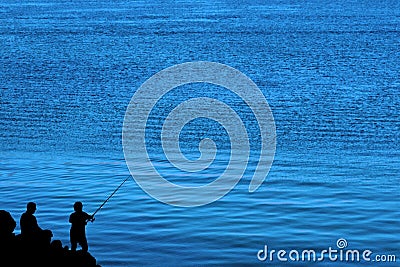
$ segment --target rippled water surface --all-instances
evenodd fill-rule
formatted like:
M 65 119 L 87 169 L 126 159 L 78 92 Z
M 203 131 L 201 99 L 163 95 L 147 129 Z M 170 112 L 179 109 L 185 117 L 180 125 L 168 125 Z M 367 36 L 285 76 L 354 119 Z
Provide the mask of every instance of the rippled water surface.
M 76 200 L 83 201 L 85 211 L 93 212 L 129 174 L 123 153 L 121 136 L 125 111 L 131 98 L 140 85 L 158 71 L 176 64 L 192 61 L 214 61 L 229 65 L 243 72 L 257 84 L 267 99 L 275 118 L 277 141 L 275 159 L 267 179 L 255 193 L 248 193 L 248 186 L 254 172 L 260 148 L 259 128 L 249 107 L 236 95 L 219 86 L 192 84 L 176 88 L 157 103 L 147 124 L 146 143 L 152 162 L 167 179 L 179 185 L 208 184 L 222 174 L 229 161 L 229 138 L 221 125 L 205 118 L 194 120 L 183 128 L 180 136 L 182 152 L 190 159 L 199 158 L 198 143 L 203 138 L 212 138 L 219 149 L 216 158 L 208 170 L 193 174 L 179 171 L 168 162 L 161 147 L 160 134 L 162 124 L 169 112 L 180 103 L 194 97 L 210 97 L 224 102 L 238 113 L 248 132 L 251 150 L 250 161 L 243 178 L 231 192 L 216 202 L 196 208 L 179 208 L 160 203 L 146 194 L 132 179 L 127 181 L 96 216 L 96 222 L 87 226 L 89 250 L 102 266 L 202 266 L 283 265 L 280 261 L 260 262 L 256 253 L 266 245 L 272 250 L 335 249 L 338 238 L 346 238 L 349 249 L 370 250 L 375 254 L 400 255 L 399 221 L 400 141 L 400 6 L 398 1 L 162 1 L 74 1 L 0 1 L 0 209 L 8 210 L 17 221 L 30 200 L 38 204 L 36 215 L 41 226 L 52 230 L 55 238 L 68 245 L 68 217 Z M 341 266 L 346 263 L 326 260 L 319 265 Z M 395 266 L 395 263 L 379 263 L 383 266 Z M 374 262 L 357 264 L 375 266 Z

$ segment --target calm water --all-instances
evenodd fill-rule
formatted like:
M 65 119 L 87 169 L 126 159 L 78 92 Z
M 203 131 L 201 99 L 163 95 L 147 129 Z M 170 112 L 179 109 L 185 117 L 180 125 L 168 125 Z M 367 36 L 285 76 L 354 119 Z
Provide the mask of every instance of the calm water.
M 400 70 L 400 5 L 398 1 L 286 1 L 160 1 L 154 3 L 119 1 L 61 1 L 0 1 L 0 209 L 8 210 L 18 220 L 28 201 L 37 201 L 37 220 L 43 228 L 51 228 L 55 238 L 68 245 L 69 217 L 74 201 L 81 200 L 86 211 L 93 212 L 125 178 L 129 173 L 123 156 L 121 134 L 125 110 L 136 89 L 156 72 L 179 63 L 199 60 L 220 62 L 238 69 L 250 77 L 262 90 L 273 112 L 277 129 L 277 151 L 271 171 L 263 185 L 253 194 L 246 191 L 256 163 L 251 162 L 245 176 L 233 190 L 221 200 L 205 206 L 189 209 L 162 204 L 145 194 L 133 180 L 129 180 L 97 215 L 94 223 L 87 226 L 89 249 L 102 266 L 200 266 L 282 265 L 277 261 L 259 262 L 256 252 L 263 248 L 292 250 L 336 248 L 336 239 L 346 238 L 349 249 L 372 250 L 375 254 L 395 254 L 400 261 L 400 192 Z M 168 165 L 160 147 L 160 126 L 168 111 L 190 97 L 207 96 L 224 101 L 239 113 L 248 130 L 254 160 L 259 149 L 259 136 L 249 109 L 223 88 L 200 85 L 187 85 L 172 92 L 157 105 L 148 124 L 147 142 L 151 157 L 162 172 L 177 184 L 209 183 L 224 171 L 229 154 L 228 140 L 223 128 L 208 120 L 196 120 L 183 129 L 180 145 L 188 157 L 198 158 L 198 141 L 204 137 L 214 138 L 220 150 L 213 168 L 193 176 L 182 173 Z M 325 261 L 319 264 L 341 266 L 346 263 Z M 379 266 L 395 266 L 395 263 L 380 263 Z

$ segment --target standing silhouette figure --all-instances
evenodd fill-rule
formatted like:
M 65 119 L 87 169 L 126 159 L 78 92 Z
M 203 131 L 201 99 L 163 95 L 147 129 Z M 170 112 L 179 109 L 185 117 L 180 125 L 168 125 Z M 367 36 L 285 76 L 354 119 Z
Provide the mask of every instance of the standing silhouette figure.
M 83 211 L 83 203 L 79 202 L 75 202 L 73 207 L 75 212 L 72 213 L 69 218 L 69 222 L 71 223 L 70 234 L 71 250 L 76 251 L 77 246 L 78 242 L 84 252 L 88 252 L 88 246 L 85 229 L 88 221 L 94 221 L 94 216 L 90 215 Z

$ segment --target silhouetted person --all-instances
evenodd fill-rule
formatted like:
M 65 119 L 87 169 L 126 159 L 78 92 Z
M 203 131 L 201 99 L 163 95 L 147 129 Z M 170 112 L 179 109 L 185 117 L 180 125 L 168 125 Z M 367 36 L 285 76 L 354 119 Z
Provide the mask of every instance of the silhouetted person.
M 50 230 L 44 230 L 40 228 L 34 215 L 36 208 L 36 204 L 33 202 L 28 202 L 26 211 L 22 215 L 20 219 L 21 237 L 26 241 L 35 244 L 35 243 L 40 246 L 45 245 L 49 245 L 51 240 L 52 234 Z
M 88 245 L 85 231 L 86 225 L 88 221 L 93 221 L 94 217 L 90 215 L 83 211 L 83 204 L 80 202 L 75 202 L 73 207 L 75 212 L 72 213 L 69 218 L 69 222 L 71 223 L 70 234 L 71 249 L 72 251 L 76 251 L 77 246 L 78 242 L 82 248 L 82 251 L 87 252 L 88 250 Z
M 38 233 L 42 231 L 37 222 L 36 218 L 34 214 L 36 210 L 36 205 L 34 202 L 30 202 L 27 204 L 27 208 L 26 210 L 22 215 L 20 219 L 20 223 L 21 233 L 24 237 L 29 238 L 34 236 Z
M 3 254 L 7 254 L 11 251 L 13 250 L 17 240 L 15 235 L 13 232 L 16 226 L 16 222 L 13 218 L 10 213 L 4 210 L 0 210 L 0 255 L 3 256 Z
M 14 238 L 15 236 L 13 233 L 14 230 L 16 226 L 16 222 L 13 218 L 10 213 L 4 210 L 0 210 L 0 240 L 6 240 Z
M 13 266 L 8 264 L 11 260 L 14 263 L 16 263 L 15 259 L 17 254 L 17 244 L 18 246 L 17 238 L 13 232 L 16 226 L 16 222 L 8 211 L 0 210 L 0 266 Z

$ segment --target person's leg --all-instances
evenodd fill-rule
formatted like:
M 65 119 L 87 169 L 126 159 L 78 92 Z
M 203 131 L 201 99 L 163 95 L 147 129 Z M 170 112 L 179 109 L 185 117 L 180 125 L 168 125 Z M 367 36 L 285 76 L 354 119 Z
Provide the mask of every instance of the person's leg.
M 88 252 L 88 245 L 86 237 L 85 237 L 83 238 L 82 239 L 80 243 L 82 248 L 83 253 L 84 252 Z
M 71 249 L 72 251 L 76 251 L 77 245 L 77 241 L 75 237 L 72 233 L 70 233 L 70 237 Z
M 77 242 L 75 242 L 71 240 L 71 251 L 76 251 L 77 246 Z

